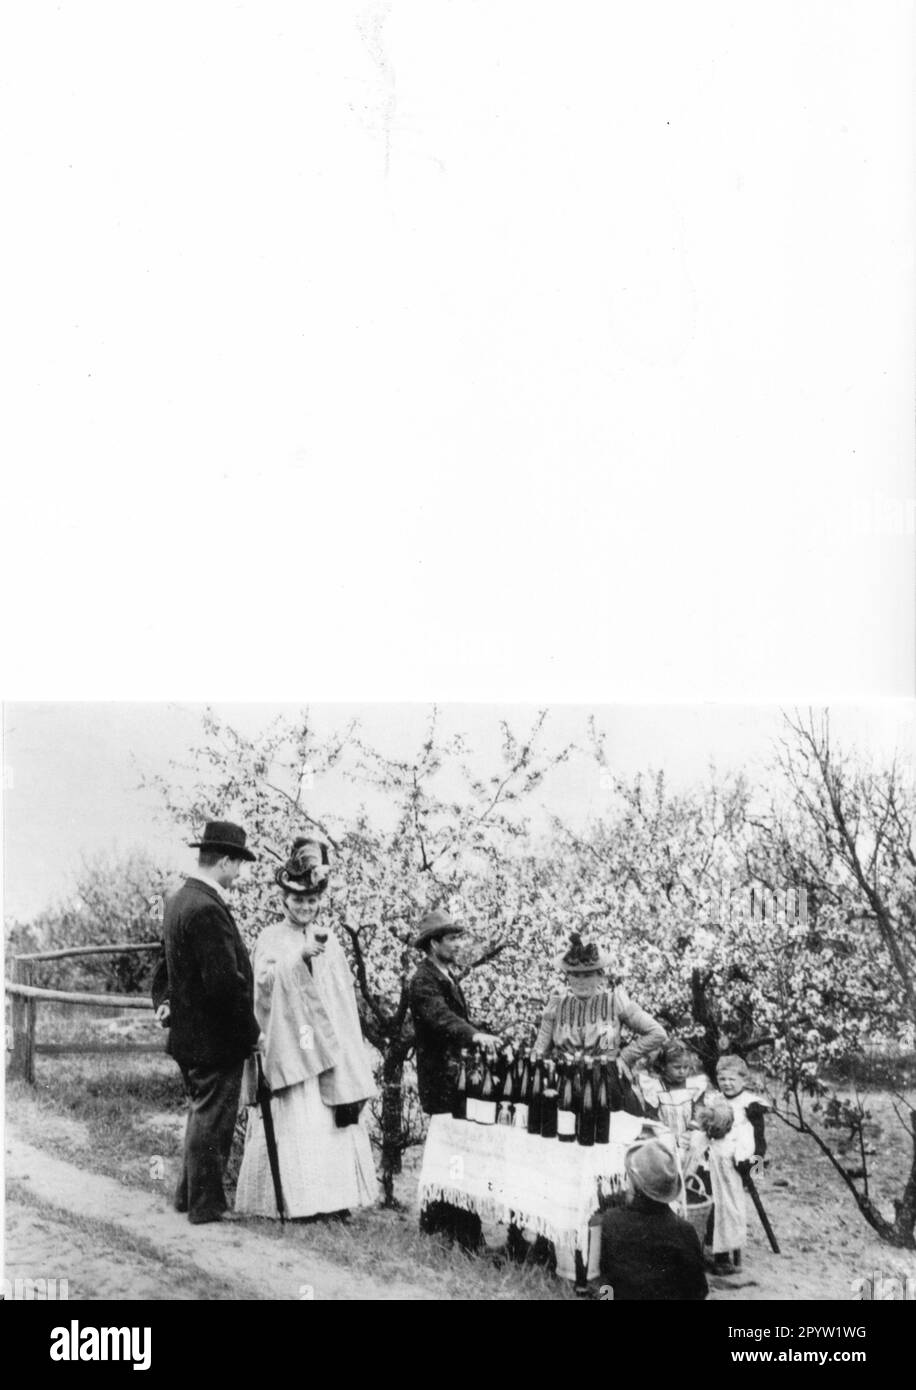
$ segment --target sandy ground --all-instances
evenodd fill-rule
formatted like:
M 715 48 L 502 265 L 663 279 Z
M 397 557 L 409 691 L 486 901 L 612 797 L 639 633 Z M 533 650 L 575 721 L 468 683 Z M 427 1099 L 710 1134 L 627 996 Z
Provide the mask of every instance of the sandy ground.
M 186 1285 L 198 1272 L 223 1281 L 229 1297 L 245 1299 L 396 1300 L 436 1299 L 436 1293 L 427 1287 L 390 1281 L 374 1282 L 295 1247 L 258 1236 L 239 1223 L 221 1223 L 195 1227 L 171 1208 L 166 1199 L 88 1172 L 7 1134 L 6 1175 L 12 1198 L 7 1205 L 8 1229 L 5 1278 L 67 1278 L 69 1298 L 170 1299 L 181 1297 L 179 1274 Z M 91 1221 L 104 1220 L 111 1234 L 110 1241 L 73 1231 L 73 1217 Z M 140 1244 L 139 1254 L 118 1252 L 118 1236 L 130 1247 Z M 48 1213 L 44 1203 L 62 1212 L 61 1220 Z
M 154 1300 L 171 1298 L 171 1274 L 162 1261 L 145 1258 L 136 1253 L 120 1253 L 104 1240 L 91 1238 L 68 1223 L 39 1212 L 24 1202 L 8 1197 L 6 1204 L 6 1244 L 5 1279 L 11 1283 L 17 1280 L 46 1281 L 39 1286 L 46 1291 L 48 1281 L 57 1281 L 50 1296 L 73 1299 L 134 1299 Z

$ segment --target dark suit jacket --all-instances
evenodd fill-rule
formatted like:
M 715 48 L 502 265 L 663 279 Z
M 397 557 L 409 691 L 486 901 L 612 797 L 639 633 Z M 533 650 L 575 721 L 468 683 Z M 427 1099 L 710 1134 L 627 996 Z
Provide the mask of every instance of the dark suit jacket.
M 629 1207 L 607 1210 L 602 1219 L 600 1270 L 601 1282 L 614 1288 L 614 1301 L 704 1300 L 708 1292 L 700 1241 L 694 1228 L 669 1208 L 637 1196 Z
M 458 1065 L 458 1054 L 461 1048 L 470 1046 L 475 1033 L 486 1030 L 470 1022 L 466 1000 L 458 983 L 446 978 L 428 956 L 417 969 L 409 984 L 409 1003 L 414 1023 L 419 1097 L 423 1110 L 431 1114 L 447 1112 L 452 1109 Z
M 170 1006 L 168 1050 L 180 1066 L 221 1067 L 238 1062 L 252 1051 L 260 1032 L 253 1010 L 253 974 L 249 957 L 231 912 L 215 890 L 200 880 L 189 879 L 166 904 L 163 932 L 165 949 L 154 974 L 152 992 L 154 1007 L 167 1000 Z

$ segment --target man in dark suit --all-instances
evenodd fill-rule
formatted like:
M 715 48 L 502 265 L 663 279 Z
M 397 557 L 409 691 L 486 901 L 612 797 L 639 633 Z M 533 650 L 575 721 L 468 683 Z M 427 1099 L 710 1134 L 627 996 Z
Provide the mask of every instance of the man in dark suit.
M 414 1023 L 418 1085 L 421 1108 L 428 1114 L 452 1112 L 460 1050 L 474 1044 L 497 1047 L 501 1040 L 470 1022 L 466 1000 L 453 970 L 458 938 L 465 931 L 439 909 L 422 918 L 414 945 L 426 953 L 409 984 L 409 1003 Z
M 465 930 L 438 909 L 428 914 L 421 920 L 414 945 L 426 954 L 410 981 L 408 995 L 414 1025 L 418 1087 L 421 1108 L 431 1115 L 451 1112 L 455 1094 L 460 1049 L 474 1044 L 497 1047 L 501 1040 L 470 1021 L 466 1000 L 453 970 L 458 938 Z M 465 1248 L 476 1248 L 482 1238 L 479 1218 L 442 1202 L 432 1202 L 421 1215 L 421 1229 L 426 1232 L 443 1231 L 452 1236 Z
M 167 903 L 164 921 L 164 952 L 153 977 L 152 996 L 158 1020 L 171 1028 L 167 1048 L 181 1069 L 189 1099 L 183 1168 L 175 1199 L 176 1210 L 187 1212 L 190 1223 L 197 1224 L 221 1220 L 227 1207 L 222 1183 L 234 1133 L 244 1061 L 257 1044 L 260 1032 L 253 1010 L 253 977 L 249 957 L 225 896 L 246 862 L 256 858 L 246 847 L 244 830 L 230 822 L 210 822 L 202 839 L 191 846 L 199 849 L 198 868 Z

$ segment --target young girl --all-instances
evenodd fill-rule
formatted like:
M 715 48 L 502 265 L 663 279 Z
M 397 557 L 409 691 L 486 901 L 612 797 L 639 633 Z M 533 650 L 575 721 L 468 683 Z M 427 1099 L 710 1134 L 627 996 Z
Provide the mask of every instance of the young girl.
M 713 1235 L 713 1253 L 716 1272 L 726 1274 L 736 1272 L 740 1268 L 747 1231 L 743 1178 L 764 1155 L 766 1147 L 763 1116 L 768 1106 L 763 1097 L 747 1088 L 748 1067 L 742 1058 L 730 1054 L 722 1057 L 717 1067 L 716 1078 L 721 1094 L 710 1093 L 701 1122 L 710 1142 L 706 1158 L 715 1208 Z
M 763 1159 L 766 1149 L 764 1114 L 769 1107 L 767 1101 L 762 1095 L 748 1089 L 749 1071 L 746 1063 L 739 1055 L 727 1054 L 721 1057 L 717 1066 L 716 1075 L 719 1090 L 728 1101 L 734 1116 L 736 1140 L 736 1162 L 748 1164 L 748 1172 L 753 1164 Z
M 661 1050 L 656 1058 L 654 1072 L 643 1072 L 640 1077 L 640 1085 L 648 1114 L 668 1126 L 677 1141 L 685 1171 L 696 1167 L 696 1146 L 692 1141 L 694 1133 L 693 1122 L 697 1108 L 710 1088 L 708 1077 L 698 1069 L 695 1056 L 687 1045 L 673 1038 Z

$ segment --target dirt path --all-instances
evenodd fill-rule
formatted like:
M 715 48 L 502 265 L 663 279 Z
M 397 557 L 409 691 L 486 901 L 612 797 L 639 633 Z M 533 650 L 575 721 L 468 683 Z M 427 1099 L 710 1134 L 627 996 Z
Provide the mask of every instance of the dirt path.
M 302 1248 L 297 1241 L 263 1237 L 232 1222 L 193 1227 L 161 1198 L 55 1158 L 8 1133 L 6 1149 L 6 1176 L 10 1192 L 5 1278 L 68 1278 L 70 1298 L 169 1299 L 194 1296 L 194 1280 L 205 1276 L 218 1282 L 217 1296 L 245 1299 L 396 1300 L 435 1300 L 438 1294 L 427 1287 L 395 1281 L 373 1281 Z M 120 1253 L 93 1229 L 101 1222 L 127 1249 Z
M 15 1187 L 6 1199 L 5 1262 L 4 1277 L 13 1287 L 12 1297 L 44 1297 L 56 1299 L 125 1299 L 155 1300 L 200 1297 L 201 1276 L 196 1269 L 178 1263 L 168 1268 L 161 1257 L 143 1254 L 135 1247 L 129 1250 L 110 1238 L 111 1226 L 91 1234 L 83 1225 L 56 1217 L 51 1209 L 21 1200 Z M 226 1285 L 220 1292 L 223 1297 L 241 1297 L 235 1286 Z M 207 1280 L 207 1297 L 217 1296 L 212 1281 Z M 18 1287 L 16 1281 L 29 1281 Z

